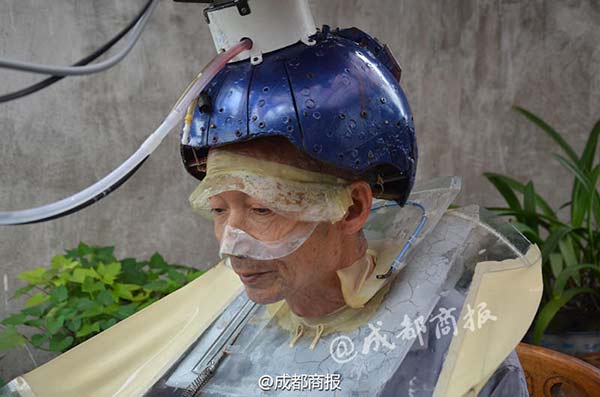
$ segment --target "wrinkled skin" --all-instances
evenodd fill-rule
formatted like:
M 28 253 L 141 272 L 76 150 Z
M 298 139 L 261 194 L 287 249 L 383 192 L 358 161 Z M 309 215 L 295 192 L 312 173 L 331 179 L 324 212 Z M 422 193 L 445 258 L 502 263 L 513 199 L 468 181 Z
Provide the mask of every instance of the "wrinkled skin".
M 367 219 L 372 201 L 372 193 L 369 184 L 364 181 L 357 180 L 351 183 L 353 204 L 348 209 L 345 218 L 333 224 L 329 222 L 321 222 L 304 244 L 287 256 L 271 260 L 259 260 L 235 257 L 231 257 L 231 265 L 242 281 L 250 299 L 263 305 L 285 299 L 293 312 L 302 317 L 313 317 L 325 315 L 334 311 L 344 305 L 344 301 L 336 271 L 352 264 L 366 253 L 367 243 L 361 229 Z M 240 191 L 227 191 L 209 198 L 214 220 L 214 230 L 216 238 L 220 241 L 226 224 L 243 230 L 255 238 L 265 241 L 272 241 L 280 239 L 293 229 L 299 221 L 278 214 L 270 210 L 267 205 Z M 266 160 L 275 161 L 315 171 L 309 162 L 303 161 L 303 157 L 291 144 L 287 145 L 278 143 L 276 155 L 267 140 L 257 140 L 210 150 L 228 150 Z

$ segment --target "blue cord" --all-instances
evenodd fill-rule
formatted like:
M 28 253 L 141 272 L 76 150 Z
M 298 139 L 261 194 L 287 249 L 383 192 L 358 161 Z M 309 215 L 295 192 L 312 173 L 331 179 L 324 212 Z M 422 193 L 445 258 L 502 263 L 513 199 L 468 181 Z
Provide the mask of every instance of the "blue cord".
M 378 274 L 376 277 L 379 279 L 384 279 L 389 277 L 396 271 L 397 267 L 402 259 L 408 251 L 422 230 L 427 220 L 427 215 L 425 207 L 419 203 L 414 201 L 409 200 L 405 204 L 411 205 L 420 209 L 422 213 L 421 219 L 415 230 L 407 241 L 403 247 L 401 251 L 392 264 L 386 274 Z M 371 212 L 385 207 L 398 206 L 398 203 L 391 202 L 375 207 L 371 207 Z

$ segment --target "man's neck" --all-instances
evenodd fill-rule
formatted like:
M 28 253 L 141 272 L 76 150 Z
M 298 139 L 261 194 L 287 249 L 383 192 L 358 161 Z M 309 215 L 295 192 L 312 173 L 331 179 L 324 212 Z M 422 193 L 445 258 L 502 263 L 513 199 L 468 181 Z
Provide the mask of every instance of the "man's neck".
M 285 299 L 292 312 L 298 316 L 303 317 L 319 317 L 327 315 L 336 311 L 343 307 L 346 303 L 342 292 L 340 280 L 336 271 L 350 266 L 366 254 L 367 246 L 367 241 L 362 236 L 358 239 L 353 239 L 342 244 L 342 254 L 337 260 L 338 263 L 320 285 L 316 285 L 312 288 L 301 291 Z

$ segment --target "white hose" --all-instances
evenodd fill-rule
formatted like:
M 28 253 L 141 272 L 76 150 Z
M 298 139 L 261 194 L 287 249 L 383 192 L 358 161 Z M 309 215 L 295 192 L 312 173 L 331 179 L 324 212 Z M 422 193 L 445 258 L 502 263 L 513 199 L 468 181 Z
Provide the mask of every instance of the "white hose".
M 188 87 L 165 119 L 155 131 L 143 143 L 135 153 L 117 168 L 96 183 L 74 195 L 53 203 L 30 209 L 5 212 L 0 212 L 0 225 L 12 225 L 30 223 L 53 219 L 87 205 L 100 199 L 108 194 L 116 186 L 123 182 L 156 148 L 170 131 L 179 124 L 192 101 L 228 62 L 242 52 L 251 48 L 253 43 L 246 39 L 213 59 Z

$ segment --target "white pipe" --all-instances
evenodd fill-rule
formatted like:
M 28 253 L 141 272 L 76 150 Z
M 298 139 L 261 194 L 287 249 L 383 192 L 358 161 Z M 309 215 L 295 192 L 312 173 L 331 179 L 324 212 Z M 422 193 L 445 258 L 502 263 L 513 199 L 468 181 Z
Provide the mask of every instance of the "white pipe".
M 108 194 L 117 185 L 121 182 L 152 153 L 165 137 L 183 118 L 187 109 L 193 100 L 227 63 L 238 54 L 251 48 L 253 43 L 249 40 L 243 40 L 225 52 L 214 58 L 186 89 L 169 114 L 156 130 L 145 140 L 136 152 L 116 169 L 94 184 L 74 195 L 53 203 L 30 209 L 4 212 L 0 212 L 0 225 L 12 225 L 36 222 L 50 218 L 57 217 L 91 201 L 96 201 Z

